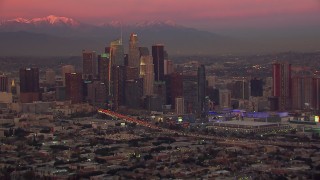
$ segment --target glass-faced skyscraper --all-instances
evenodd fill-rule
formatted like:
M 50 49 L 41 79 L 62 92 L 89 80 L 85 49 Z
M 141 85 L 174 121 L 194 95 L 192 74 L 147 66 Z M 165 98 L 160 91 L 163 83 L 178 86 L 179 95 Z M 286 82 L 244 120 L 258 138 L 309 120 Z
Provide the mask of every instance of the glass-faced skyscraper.
M 106 95 L 111 95 L 111 69 L 110 54 L 108 53 L 102 53 L 102 54 L 98 56 L 98 72 L 99 80 L 105 84 L 106 88 Z
M 205 110 L 204 109 L 205 104 L 206 88 L 206 80 L 205 67 L 206 66 L 202 65 L 198 68 L 197 74 L 198 80 L 198 102 L 200 110 L 201 111 Z
M 97 65 L 96 52 L 94 51 L 88 51 L 84 50 L 82 51 L 83 61 L 83 76 L 84 80 L 92 80 L 96 78 L 97 74 Z
M 291 64 L 285 63 L 274 63 L 273 66 L 273 96 L 278 98 L 278 99 L 279 105 L 278 103 L 279 110 L 286 110 L 291 108 Z
M 132 33 L 130 36 L 129 43 L 129 47 L 128 62 L 128 66 L 132 67 L 136 67 L 139 68 L 140 64 L 140 54 L 138 44 L 138 38 L 137 34 Z
M 111 65 L 114 66 L 123 66 L 124 64 L 124 49 L 122 44 L 122 40 L 120 39 L 118 40 L 112 41 L 110 45 L 110 49 Z
M 164 81 L 164 45 L 158 44 L 152 46 L 152 53 L 154 68 L 155 77 L 155 81 Z
M 66 84 L 66 96 L 69 101 L 70 99 L 72 103 L 81 103 L 83 100 L 83 87 L 82 74 L 80 73 L 67 73 L 65 74 Z
M 39 101 L 40 99 L 39 80 L 39 69 L 37 68 L 21 68 L 19 72 L 20 76 L 20 101 L 23 103 L 30 103 L 34 101 Z

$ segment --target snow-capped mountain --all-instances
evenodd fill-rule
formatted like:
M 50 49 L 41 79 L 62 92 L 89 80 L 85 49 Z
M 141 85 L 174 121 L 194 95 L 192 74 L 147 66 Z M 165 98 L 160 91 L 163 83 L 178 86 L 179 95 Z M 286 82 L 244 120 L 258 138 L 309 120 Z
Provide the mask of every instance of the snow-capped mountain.
M 167 26 L 175 27 L 179 27 L 179 25 L 175 24 L 177 23 L 171 20 L 162 21 L 156 20 L 154 21 L 146 21 L 140 22 L 135 24 L 136 27 L 144 28 L 145 27 L 152 27 L 156 26 L 161 27 L 169 27 Z
M 105 23 L 102 23 L 97 26 L 101 27 L 105 27 L 121 28 L 140 28 L 165 27 L 183 27 L 178 25 L 173 21 L 169 20 L 165 21 L 153 20 L 155 21 L 143 21 L 132 24 L 124 23 L 120 21 L 113 21 Z
M 225 38 L 210 32 L 203 31 L 178 25 L 172 21 L 145 21 L 133 24 L 129 24 L 118 21 L 113 21 L 99 25 L 92 25 L 79 22 L 71 18 L 50 15 L 46 17 L 29 19 L 20 18 L 4 21 L 0 24 L 0 54 L 13 54 L 18 50 L 20 54 L 36 54 L 43 53 L 40 55 L 65 54 L 69 53 L 77 54 L 79 50 L 86 48 L 98 50 L 105 47 L 113 40 L 118 38 L 122 35 L 124 42 L 128 42 L 130 33 L 134 32 L 138 34 L 141 46 L 149 47 L 153 44 L 158 43 L 166 44 L 166 49 L 173 54 L 196 53 L 212 53 L 212 48 L 216 52 L 220 49 L 225 52 L 225 47 L 230 47 L 236 43 L 229 43 L 225 46 L 226 42 Z M 51 50 L 55 48 L 57 52 Z
M 21 25 L 32 25 L 36 26 L 43 25 L 59 26 L 63 25 L 65 26 L 76 27 L 80 25 L 80 23 L 79 22 L 71 18 L 55 16 L 53 15 L 49 15 L 49 16 L 41 18 L 35 18 L 31 19 L 19 18 L 3 21 L 1 24 L 0 22 L 0 26 Z

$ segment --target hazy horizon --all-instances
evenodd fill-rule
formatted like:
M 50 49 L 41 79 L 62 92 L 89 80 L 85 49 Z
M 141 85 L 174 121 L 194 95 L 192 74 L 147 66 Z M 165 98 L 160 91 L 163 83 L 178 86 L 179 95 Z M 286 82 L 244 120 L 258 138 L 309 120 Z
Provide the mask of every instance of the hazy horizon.
M 0 20 L 14 19 L 19 17 L 28 19 L 45 17 L 49 15 L 63 16 L 71 18 L 83 23 L 95 25 L 103 23 L 108 23 L 113 21 L 125 24 L 133 24 L 146 21 L 172 21 L 179 25 L 213 33 L 222 37 L 227 37 L 225 45 L 221 45 L 222 40 L 218 42 L 217 39 L 203 38 L 199 38 L 199 45 L 193 54 L 197 54 L 202 52 L 200 43 L 206 39 L 209 47 L 215 42 L 215 46 L 205 52 L 215 52 L 219 46 L 229 50 L 225 50 L 220 52 L 236 52 L 238 48 L 247 47 L 246 53 L 265 52 L 280 52 L 293 50 L 310 51 L 319 50 L 320 40 L 319 34 L 320 30 L 319 18 L 320 16 L 320 0 L 306 0 L 302 2 L 299 0 L 271 0 L 267 1 L 259 0 L 243 0 L 239 1 L 229 0 L 203 0 L 199 1 L 189 0 L 155 0 L 151 1 L 145 0 L 124 0 L 120 1 L 110 0 L 58 0 L 54 1 L 44 0 L 32 0 L 28 1 L 12 0 L 0 0 Z M 179 54 L 180 50 L 180 46 L 185 47 L 186 38 L 180 37 L 180 41 L 174 41 L 173 44 L 165 44 L 173 49 L 170 53 L 175 54 Z M 161 35 L 150 32 L 139 36 L 155 42 L 167 35 L 170 32 L 165 32 Z M 231 38 L 240 39 L 237 46 L 229 47 L 235 44 L 227 41 Z M 194 42 L 198 37 L 204 37 L 203 33 L 198 32 L 191 38 Z M 189 47 L 183 51 L 188 51 L 193 47 Z M 256 46 L 260 49 L 257 51 L 253 50 Z M 165 40 L 165 42 L 170 43 L 170 39 Z M 186 37 L 191 34 L 182 34 Z M 171 31 L 171 37 L 175 38 Z M 105 42 L 99 41 L 100 44 Z
M 156 0 L 152 1 L 144 0 L 123 0 L 119 1 L 111 0 L 58 0 L 54 1 L 44 0 L 32 0 L 28 1 L 12 0 L 0 0 L 0 16 L 2 20 L 20 17 L 25 18 L 43 17 L 51 14 L 59 16 L 63 16 L 70 17 L 82 22 L 90 24 L 96 24 L 113 21 L 120 21 L 124 23 L 137 22 L 155 20 L 163 21 L 170 20 L 189 27 L 205 30 L 212 32 L 220 32 L 239 29 L 269 29 L 303 27 L 307 27 L 314 28 L 315 26 L 319 27 L 320 7 L 320 0 L 306 0 L 302 2 L 299 0 L 271 0 L 267 1 L 257 0 L 244 0 L 238 1 L 228 0 L 224 1 L 216 0 L 203 0 L 199 1 L 187 0 Z

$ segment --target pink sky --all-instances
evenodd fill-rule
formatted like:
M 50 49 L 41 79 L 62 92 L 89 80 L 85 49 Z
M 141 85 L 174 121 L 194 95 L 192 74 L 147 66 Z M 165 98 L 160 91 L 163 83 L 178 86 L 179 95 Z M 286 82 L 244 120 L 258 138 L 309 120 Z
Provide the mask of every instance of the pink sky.
M 47 16 L 51 14 L 61 16 L 71 17 L 83 22 L 99 23 L 112 21 L 135 22 L 150 20 L 171 20 L 175 21 L 179 24 L 209 28 L 213 29 L 218 26 L 221 27 L 234 27 L 251 26 L 253 27 L 297 25 L 303 24 L 312 25 L 316 25 L 320 24 L 320 0 L 51 0 L 0 0 L 0 15 L 1 19 L 9 19 L 19 17 L 30 18 Z

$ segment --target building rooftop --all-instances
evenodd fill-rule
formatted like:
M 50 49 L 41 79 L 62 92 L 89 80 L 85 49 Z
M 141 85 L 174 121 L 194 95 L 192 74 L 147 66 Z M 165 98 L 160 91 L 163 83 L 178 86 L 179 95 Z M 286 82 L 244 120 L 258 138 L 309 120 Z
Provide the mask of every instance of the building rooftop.
M 267 126 L 275 126 L 279 125 L 276 123 L 260 122 L 250 121 L 246 121 L 232 120 L 234 121 L 230 121 L 218 122 L 214 123 L 215 126 L 224 125 L 228 125 L 226 126 L 230 125 L 233 126 L 231 125 L 242 126 L 250 126 L 254 127 Z

